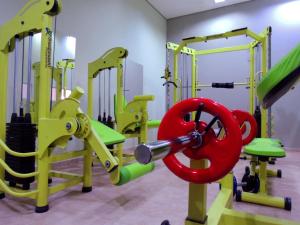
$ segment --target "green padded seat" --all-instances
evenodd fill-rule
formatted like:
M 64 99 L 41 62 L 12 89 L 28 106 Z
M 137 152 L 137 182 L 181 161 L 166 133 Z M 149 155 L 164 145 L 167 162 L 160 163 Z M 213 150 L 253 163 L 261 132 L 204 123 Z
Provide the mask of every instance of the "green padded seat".
M 250 144 L 249 142 L 250 146 L 252 144 L 265 145 L 269 145 L 282 146 L 282 144 L 280 140 L 279 139 L 267 138 L 255 138 Z
M 286 155 L 285 151 L 282 147 L 274 145 L 266 144 L 250 144 L 244 147 L 244 153 L 251 155 L 257 156 L 268 157 L 278 158 L 285 157 Z
M 95 120 L 92 120 L 91 123 L 92 128 L 93 128 L 104 143 L 106 145 L 110 145 L 122 143 L 124 142 L 126 138 L 121 134 L 107 126 Z
M 283 58 L 274 66 L 271 69 L 263 78 L 259 84 L 257 88 L 257 95 L 259 100 L 262 104 L 264 108 L 268 108 L 292 88 L 297 81 L 300 76 L 300 44 L 290 52 L 290 53 Z

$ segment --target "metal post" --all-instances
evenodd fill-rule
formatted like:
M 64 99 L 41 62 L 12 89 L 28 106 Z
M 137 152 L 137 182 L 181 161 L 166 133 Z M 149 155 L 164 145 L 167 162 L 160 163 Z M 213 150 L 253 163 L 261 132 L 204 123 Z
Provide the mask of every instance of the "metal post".
M 29 114 L 30 112 L 31 94 L 31 87 L 32 69 L 32 47 L 33 35 L 31 32 L 29 35 L 29 41 L 28 54 L 28 58 L 27 75 L 27 96 L 26 109 Z
M 207 224 L 207 185 L 205 184 L 198 184 L 190 183 L 189 186 L 189 190 L 188 211 L 188 215 L 185 221 L 185 225 L 194 225 L 203 224 L 203 225 Z M 190 163 L 190 167 L 199 169 L 200 168 L 206 168 L 207 164 L 207 160 L 191 160 Z
M 255 109 L 255 55 L 254 46 L 251 46 L 249 50 L 250 50 L 250 71 L 249 88 L 249 111 L 253 116 Z
M 14 68 L 13 77 L 14 81 L 13 86 L 13 113 L 14 113 L 18 112 L 16 110 L 17 107 L 16 102 L 16 91 L 17 79 L 18 61 L 19 55 L 18 57 L 19 45 L 19 36 L 16 36 L 15 39 L 15 43 L 14 60 Z
M 271 39 L 272 31 L 270 26 L 268 29 L 268 36 L 267 34 L 268 40 L 268 51 L 267 49 L 268 55 L 268 70 L 270 70 L 272 66 L 271 49 Z M 272 109 L 270 106 L 268 109 L 268 137 L 271 138 L 272 136 Z
M 178 54 L 175 53 L 174 56 L 174 81 L 178 86 Z M 177 88 L 174 88 L 173 95 L 173 106 L 176 102 L 177 104 L 178 98 Z
M 50 110 L 50 100 L 51 75 L 52 41 L 52 32 L 49 32 L 49 28 L 51 28 L 53 24 L 51 17 L 47 15 L 43 15 L 42 22 L 43 20 L 43 25 L 41 41 L 41 56 L 48 56 L 46 57 L 41 57 L 40 67 L 39 92 L 39 118 L 49 118 Z M 48 185 L 49 161 L 48 148 L 46 154 L 40 155 L 40 152 L 44 152 L 46 150 L 41 147 L 43 143 L 38 142 L 38 149 L 39 153 L 38 162 L 38 171 L 39 175 L 37 181 L 37 189 L 39 190 L 37 196 L 36 211 L 48 211 Z M 41 133 L 46 131 L 45 130 L 38 128 L 38 136 L 40 137 L 46 134 Z M 38 124 L 40 128 L 40 123 L 38 123 Z

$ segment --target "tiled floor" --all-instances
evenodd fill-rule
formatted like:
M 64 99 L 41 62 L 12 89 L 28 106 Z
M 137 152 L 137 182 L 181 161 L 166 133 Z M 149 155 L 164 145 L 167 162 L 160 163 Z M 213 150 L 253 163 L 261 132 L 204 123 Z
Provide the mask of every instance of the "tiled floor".
M 120 187 L 117 187 L 110 184 L 107 174 L 98 166 L 94 167 L 95 174 L 93 191 L 82 195 L 80 186 L 75 187 L 63 192 L 58 193 L 50 198 L 50 209 L 47 213 L 41 214 L 34 213 L 34 202 L 26 199 L 16 199 L 9 196 L 0 202 L 0 225 L 51 225 L 55 224 L 60 225 L 159 225 L 165 219 L 169 219 L 172 225 L 183 225 L 187 212 L 187 206 L 188 184 L 169 172 L 160 160 L 159 160 L 156 170 L 149 175 Z M 274 194 L 280 196 L 288 196 L 292 197 L 293 203 L 292 213 L 284 210 L 242 203 L 234 203 L 235 209 L 281 218 L 297 220 L 300 225 L 300 179 L 299 175 L 300 167 L 300 151 L 288 151 L 288 158 L 280 159 L 274 167 L 283 169 L 283 178 L 270 178 L 270 191 Z M 210 205 L 218 191 L 218 184 L 210 184 L 208 190 L 208 204 Z M 234 170 L 238 178 L 241 178 L 246 161 L 240 161 Z M 81 167 L 72 166 L 72 168 L 67 168 L 68 171 L 80 171 Z

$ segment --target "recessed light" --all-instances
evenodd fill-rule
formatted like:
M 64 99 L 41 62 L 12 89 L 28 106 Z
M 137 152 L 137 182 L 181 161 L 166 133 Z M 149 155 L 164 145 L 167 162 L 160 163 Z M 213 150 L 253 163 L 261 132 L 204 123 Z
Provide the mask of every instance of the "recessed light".
M 214 0 L 216 4 L 218 3 L 225 2 L 225 0 Z

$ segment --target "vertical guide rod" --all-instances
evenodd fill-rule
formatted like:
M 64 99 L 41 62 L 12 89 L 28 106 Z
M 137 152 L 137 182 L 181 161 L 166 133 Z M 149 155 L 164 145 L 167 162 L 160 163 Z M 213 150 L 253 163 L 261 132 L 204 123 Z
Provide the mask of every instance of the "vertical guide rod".
M 19 55 L 18 57 L 19 40 L 19 36 L 15 36 L 15 43 L 14 60 L 14 76 L 13 93 L 13 113 L 16 113 L 16 89 L 17 81 L 18 59 Z
M 32 68 L 32 49 L 33 33 L 30 33 L 29 36 L 29 42 L 28 53 L 28 57 L 27 80 L 27 100 L 26 107 L 27 113 L 30 113 L 30 109 L 31 93 L 31 86 Z
M 21 92 L 20 107 L 20 116 L 23 116 L 23 110 L 24 106 L 23 103 L 23 92 L 24 76 L 24 68 L 25 52 L 25 37 L 23 37 L 22 44 L 22 61 L 21 76 Z
M 272 34 L 271 27 L 269 28 L 268 37 L 268 51 L 267 49 L 268 53 L 268 70 L 270 70 L 272 65 L 271 54 L 271 36 Z M 268 109 L 268 128 L 267 133 L 268 131 L 268 137 L 271 138 L 272 136 L 272 109 L 270 106 Z
M 53 40 L 53 44 L 52 59 L 52 67 L 51 78 L 51 82 L 50 89 L 51 87 L 50 94 L 50 111 L 52 111 L 53 103 L 52 98 L 53 100 L 53 94 L 54 78 L 54 73 L 55 67 L 54 69 L 55 57 L 55 52 L 56 48 L 55 50 L 56 44 L 56 32 L 57 22 L 57 18 L 55 15 L 54 24 Z M 60 96 L 56 96 L 56 100 L 59 100 L 57 99 L 62 97 Z M 56 92 L 57 94 L 57 91 Z

